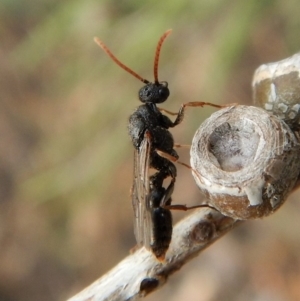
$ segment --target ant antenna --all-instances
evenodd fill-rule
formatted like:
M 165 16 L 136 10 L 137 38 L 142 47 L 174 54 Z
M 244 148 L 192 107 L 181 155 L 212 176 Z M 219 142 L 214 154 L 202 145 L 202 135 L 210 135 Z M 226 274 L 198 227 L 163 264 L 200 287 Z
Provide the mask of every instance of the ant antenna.
M 167 36 L 171 34 L 172 30 L 173 29 L 169 29 L 163 34 L 159 40 L 156 50 L 154 62 L 154 76 L 155 84 L 157 84 L 159 83 L 158 78 L 158 67 L 160 52 L 162 45 L 164 41 L 167 37 Z
M 148 85 L 149 81 L 143 78 L 132 70 L 117 59 L 112 53 L 109 49 L 99 38 L 95 37 L 94 40 L 97 45 L 104 50 L 104 51 L 116 64 L 129 73 L 144 83 Z

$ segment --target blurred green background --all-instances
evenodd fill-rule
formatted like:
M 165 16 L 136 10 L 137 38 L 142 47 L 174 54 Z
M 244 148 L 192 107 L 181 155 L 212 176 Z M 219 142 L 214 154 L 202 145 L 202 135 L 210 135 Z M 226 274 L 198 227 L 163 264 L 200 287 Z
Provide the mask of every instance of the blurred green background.
M 51 0 L 1 0 L 0 5 L 0 267 L 0 301 L 63 300 L 78 292 L 111 268 L 126 256 L 135 243 L 132 226 L 132 211 L 129 191 L 132 181 L 133 149 L 127 134 L 127 118 L 138 104 L 137 93 L 142 84 L 113 63 L 92 40 L 98 35 L 124 63 L 149 80 L 153 80 L 153 58 L 157 40 L 165 30 L 172 28 L 173 32 L 163 46 L 159 69 L 159 79 L 169 81 L 171 96 L 162 107 L 176 112 L 182 102 L 203 101 L 219 103 L 251 104 L 251 81 L 254 70 L 261 64 L 282 59 L 299 51 L 300 8 L 297 0 L 229 0 L 118 1 L 114 0 L 59 1 Z M 215 244 L 171 278 L 163 289 L 149 296 L 148 300 L 197 301 L 231 300 L 272 301 L 300 300 L 300 278 L 299 197 L 295 192 L 278 213 L 264 220 L 247 222 Z M 184 123 L 173 130 L 176 142 L 189 145 L 196 129 L 215 109 L 188 109 Z M 188 170 L 179 167 L 177 186 L 174 195 L 174 203 L 197 203 L 201 197 Z M 188 149 L 179 149 L 181 161 L 189 162 Z M 182 218 L 185 214 L 179 213 L 174 217 Z

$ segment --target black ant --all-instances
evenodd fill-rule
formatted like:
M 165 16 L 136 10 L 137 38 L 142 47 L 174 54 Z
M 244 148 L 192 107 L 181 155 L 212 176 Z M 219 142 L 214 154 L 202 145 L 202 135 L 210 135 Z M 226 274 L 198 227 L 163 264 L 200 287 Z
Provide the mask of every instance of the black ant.
M 139 91 L 139 99 L 142 103 L 129 118 L 128 130 L 132 140 L 135 150 L 134 163 L 134 181 L 132 191 L 132 199 L 135 217 L 135 234 L 138 245 L 143 245 L 152 251 L 158 260 L 163 260 L 170 243 L 172 234 L 172 217 L 170 209 L 185 210 L 197 207 L 210 207 L 207 205 L 202 205 L 191 207 L 187 207 L 184 205 L 171 205 L 172 201 L 171 197 L 173 192 L 177 173 L 176 166 L 170 161 L 176 161 L 179 157 L 177 153 L 174 149 L 174 142 L 172 134 L 167 130 L 180 124 L 184 117 L 184 111 L 187 106 L 202 106 L 207 105 L 219 108 L 223 106 L 202 102 L 190 102 L 181 105 L 179 112 L 175 114 L 157 107 L 157 104 L 165 102 L 170 94 L 167 81 L 158 81 L 158 64 L 161 47 L 165 39 L 171 33 L 170 29 L 163 34 L 159 40 L 156 50 L 154 62 L 154 81 L 153 83 L 143 78 L 119 61 L 111 52 L 103 42 L 97 38 L 93 40 L 108 54 L 113 61 L 123 69 L 141 81 L 145 84 Z M 161 111 L 176 115 L 175 122 L 171 121 L 168 117 L 162 114 Z M 166 189 L 163 186 L 163 182 L 167 177 L 171 177 L 171 181 Z M 149 175 L 149 167 L 158 171 L 152 175 Z

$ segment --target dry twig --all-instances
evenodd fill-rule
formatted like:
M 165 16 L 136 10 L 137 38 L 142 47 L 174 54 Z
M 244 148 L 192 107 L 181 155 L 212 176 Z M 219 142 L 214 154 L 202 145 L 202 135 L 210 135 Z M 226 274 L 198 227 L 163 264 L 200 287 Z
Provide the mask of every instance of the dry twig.
M 195 212 L 176 224 L 170 247 L 167 253 L 166 260 L 162 263 L 158 261 L 152 253 L 143 248 L 138 250 L 133 254 L 129 256 L 122 261 L 110 271 L 81 292 L 68 300 L 70 301 L 78 301 L 131 300 L 137 300 L 151 292 L 166 283 L 168 276 L 181 268 L 184 264 L 197 255 L 203 250 L 225 234 L 235 226 L 241 222 L 228 217 L 224 216 L 217 211 L 209 208 L 195 210 Z

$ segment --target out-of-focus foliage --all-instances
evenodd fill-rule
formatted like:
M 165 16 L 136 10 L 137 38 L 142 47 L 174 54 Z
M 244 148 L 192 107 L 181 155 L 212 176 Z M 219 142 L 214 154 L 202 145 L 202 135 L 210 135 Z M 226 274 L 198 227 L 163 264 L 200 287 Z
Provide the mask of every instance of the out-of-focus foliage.
M 7 301 L 63 300 L 94 280 L 123 258 L 134 244 L 132 225 L 132 213 L 129 191 L 132 179 L 132 147 L 126 132 L 127 118 L 138 104 L 137 93 L 141 83 L 115 65 L 93 42 L 93 36 L 99 36 L 123 62 L 149 80 L 153 78 L 153 62 L 154 50 L 159 37 L 166 29 L 173 28 L 173 33 L 164 44 L 160 61 L 159 76 L 170 83 L 171 95 L 164 107 L 175 112 L 182 102 L 195 101 L 251 103 L 251 76 L 258 65 L 286 57 L 300 50 L 299 29 L 299 3 L 295 0 L 250 0 L 246 1 L 212 0 L 121 1 L 113 0 L 60 1 L 38 0 L 29 1 L 1 0 L 0 5 L 0 242 L 0 300 Z M 300 300 L 299 224 L 297 195 L 293 194 L 289 202 L 275 216 L 262 221 L 254 221 L 230 234 L 193 262 L 193 266 L 178 273 L 163 290 L 148 298 L 155 300 Z M 173 132 L 177 142 L 189 144 L 196 128 L 213 109 L 189 109 L 185 122 Z M 184 203 L 201 199 L 188 170 L 180 169 L 173 202 Z M 188 150 L 179 150 L 182 160 L 188 161 Z

